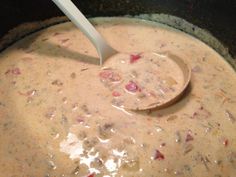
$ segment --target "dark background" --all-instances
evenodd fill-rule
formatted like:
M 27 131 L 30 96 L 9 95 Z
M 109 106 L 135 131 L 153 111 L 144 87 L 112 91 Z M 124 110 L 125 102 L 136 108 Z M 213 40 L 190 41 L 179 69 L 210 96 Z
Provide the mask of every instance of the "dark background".
M 164 13 L 174 15 L 183 18 L 196 25 L 209 31 L 230 49 L 230 53 L 236 56 L 236 0 L 74 0 L 73 2 L 78 6 L 83 13 L 90 17 L 97 16 L 105 16 L 124 15 L 129 14 L 133 15 L 143 13 Z M 51 17 L 63 15 L 51 0 L 1 0 L 0 11 L 0 17 L 1 21 L 0 30 L 0 38 L 10 29 L 21 23 L 46 19 Z

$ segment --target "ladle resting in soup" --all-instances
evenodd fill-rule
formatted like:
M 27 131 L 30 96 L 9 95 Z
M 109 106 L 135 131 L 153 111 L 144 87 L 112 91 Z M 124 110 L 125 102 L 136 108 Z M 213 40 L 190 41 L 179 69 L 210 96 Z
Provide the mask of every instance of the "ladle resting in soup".
M 153 51 L 157 52 L 170 51 L 183 59 L 192 69 L 191 85 L 182 99 L 170 107 L 160 110 L 151 110 L 138 112 L 125 110 L 116 104 L 123 91 L 115 93 L 104 87 L 104 82 L 101 78 L 101 68 L 96 63 L 96 51 L 84 35 L 70 23 L 56 25 L 31 35 L 11 46 L 0 54 L 0 145 L 0 168 L 1 176 L 18 177 L 113 177 L 170 177 L 174 176 L 189 177 L 233 177 L 236 172 L 236 117 L 235 105 L 236 101 L 236 75 L 232 68 L 213 50 L 198 40 L 183 33 L 160 24 L 124 18 L 99 18 L 94 21 L 98 30 L 115 49 L 128 53 L 135 51 Z M 169 79 L 169 82 L 175 85 L 175 81 Z M 134 86 L 126 88 L 136 89 Z
M 110 97 L 111 103 L 115 106 L 127 109 L 134 110 L 144 110 L 157 107 L 155 106 L 166 106 L 166 104 L 170 102 L 173 103 L 181 92 L 186 86 L 188 78 L 191 74 L 188 67 L 181 59 L 174 56 L 168 56 L 168 53 L 164 54 L 160 54 L 152 52 L 147 52 L 143 53 L 138 53 L 133 54 L 125 53 L 120 53 L 113 56 L 109 58 L 101 72 L 99 73 L 100 79 L 103 83 L 111 92 Z M 180 62 L 182 62 L 181 64 L 186 67 L 180 67 Z M 179 63 L 178 65 L 177 60 Z

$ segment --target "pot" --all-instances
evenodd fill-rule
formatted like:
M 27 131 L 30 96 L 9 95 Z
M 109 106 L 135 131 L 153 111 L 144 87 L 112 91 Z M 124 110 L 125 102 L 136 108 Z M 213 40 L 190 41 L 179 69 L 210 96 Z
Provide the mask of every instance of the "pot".
M 4 106 L 4 99 L 9 97 L 8 105 L 6 111 L 0 110 L 2 119 L 0 123 L 0 137 L 1 143 L 0 154 L 5 154 L 0 161 L 3 170 L 1 174 L 19 172 L 29 176 L 52 176 L 53 170 L 58 169 L 63 171 L 61 176 L 65 176 L 64 173 L 79 176 L 81 166 L 73 159 L 74 167 L 63 158 L 71 155 L 67 147 L 77 150 L 82 146 L 89 146 L 85 149 L 93 147 L 97 143 L 103 143 L 112 136 L 114 124 L 109 121 L 117 119 L 124 120 L 122 132 L 126 136 L 128 126 L 133 125 L 136 119 L 139 126 L 133 128 L 131 133 L 145 141 L 137 144 L 138 154 L 128 160 L 124 159 L 123 167 L 127 170 L 142 171 L 139 167 L 139 160 L 140 154 L 147 153 L 141 148 L 147 148 L 145 134 L 148 142 L 155 141 L 155 148 L 150 148 L 144 162 L 148 164 L 152 159 L 157 166 L 162 168 L 163 162 L 173 162 L 171 169 L 165 168 L 160 172 L 182 176 L 181 170 L 187 175 L 199 175 L 190 173 L 191 166 L 186 162 L 194 160 L 193 166 L 199 165 L 200 173 L 204 176 L 209 176 L 207 172 L 219 177 L 223 174 L 229 176 L 235 173 L 236 152 L 234 147 L 236 114 L 235 109 L 236 97 L 234 92 L 235 74 L 233 70 L 228 71 L 211 63 L 202 68 L 198 65 L 205 60 L 202 51 L 200 56 L 198 50 L 194 50 L 195 59 L 202 55 L 201 61 L 193 63 L 191 67 L 193 74 L 193 79 L 185 94 L 185 98 L 180 101 L 176 107 L 172 107 L 167 110 L 150 110 L 146 112 L 135 113 L 134 119 L 126 119 L 131 113 L 112 104 L 115 111 L 103 116 L 97 110 L 109 110 L 112 105 L 95 102 L 87 98 L 87 89 L 101 90 L 102 73 L 91 73 L 89 68 L 75 64 L 72 69 L 61 72 L 64 68 L 63 64 L 53 65 L 60 60 L 36 60 L 26 56 L 22 58 L 4 56 L 7 62 L 9 58 L 16 61 L 17 65 L 7 65 L 1 68 L 2 76 L 7 79 L 0 80 L 2 85 L 0 94 L 4 96 L 0 103 L 0 108 Z M 74 2 L 87 17 L 108 16 L 126 16 L 144 19 L 165 24 L 188 33 L 204 42 L 213 48 L 227 60 L 236 71 L 236 4 L 234 0 L 207 0 L 203 1 L 191 0 L 115 0 L 111 1 L 101 0 L 78 0 Z M 2 22 L 0 30 L 0 52 L 21 38 L 41 29 L 52 25 L 64 22 L 68 20 L 52 2 L 48 0 L 32 1 L 2 0 L 0 11 Z M 78 82 L 79 75 L 77 71 L 101 77 L 90 81 L 83 93 L 78 91 L 83 82 Z M 54 47 L 54 55 L 61 56 L 67 52 L 72 66 L 75 61 L 74 53 L 62 48 Z M 121 150 L 127 144 L 134 145 L 135 140 L 132 136 L 123 137 L 117 136 L 118 145 L 122 145 Z M 24 72 L 24 68 L 30 71 L 31 77 L 21 77 L 22 81 L 27 83 L 22 88 L 17 85 L 15 79 Z M 87 126 L 82 126 L 86 118 L 94 118 L 100 124 L 94 124 L 92 128 L 87 130 Z M 42 80 L 47 82 L 45 85 L 37 82 L 38 67 L 43 70 Z M 63 108 L 62 104 L 68 105 L 68 110 L 73 112 L 73 117 L 57 110 Z M 75 121 L 80 128 L 71 133 L 68 129 L 70 128 L 70 120 Z M 54 146 L 50 144 L 51 137 L 56 148 L 60 148 L 63 156 L 57 156 L 53 151 Z M 21 106 L 30 103 L 36 115 L 24 110 Z M 73 89 L 70 95 L 63 94 L 62 86 Z M 200 95 L 195 94 L 202 89 L 207 89 L 212 93 L 208 96 L 202 91 Z M 125 156 L 126 152 L 115 149 L 116 156 Z M 99 106 L 91 112 L 87 102 Z M 63 76 L 68 77 L 73 84 L 63 83 Z M 152 175 L 147 172 L 143 175 L 154 176 L 161 171 L 155 169 Z M 105 164 L 109 167 L 115 162 L 108 159 Z M 88 171 L 87 177 L 94 177 L 96 173 Z M 173 153 L 165 152 L 165 149 L 174 147 Z M 53 89 L 52 93 L 44 86 L 49 84 Z M 98 132 L 98 136 L 90 135 L 90 130 Z M 105 156 L 109 151 L 105 148 L 100 150 Z M 152 134 L 151 127 L 157 137 L 148 139 Z M 188 60 L 192 59 L 193 51 L 189 51 Z M 59 74 L 54 78 L 50 76 L 57 70 Z M 95 164 L 100 165 L 105 162 L 98 159 Z M 48 65 L 40 65 L 40 61 L 47 61 Z M 201 129 L 201 134 L 194 133 L 195 129 Z M 65 129 L 65 136 L 58 131 L 57 130 Z M 75 159 L 82 156 L 78 150 Z M 214 60 L 216 56 L 222 58 L 217 55 L 212 55 L 210 59 Z M 46 170 L 39 170 L 41 163 Z M 50 102 L 50 96 L 58 98 Z M 114 94 L 114 91 L 111 96 L 119 96 L 119 92 Z M 183 110 L 188 105 L 191 111 Z M 38 63 L 27 63 L 27 61 L 37 61 Z M 194 99 L 193 106 L 191 105 L 190 98 Z M 50 44 L 45 41 L 44 45 L 49 52 L 46 44 Z M 43 97 L 38 100 L 38 93 Z M 6 140 L 8 134 L 13 136 Z M 131 154 L 136 150 L 130 148 Z M 87 55 L 77 55 L 81 58 Z M 94 84 L 100 87 L 90 87 Z M 217 71 L 212 74 L 211 69 Z M 176 154 L 171 161 L 172 154 Z M 37 113 L 35 108 L 40 108 Z M 16 102 L 22 99 L 22 103 Z M 46 117 L 46 123 L 42 122 Z M 31 126 L 31 122 L 37 126 Z M 211 87 L 214 83 L 216 88 Z M 186 157 L 191 159 L 185 161 Z M 21 145 L 22 149 L 16 146 Z M 38 85 L 43 85 L 42 89 Z M 12 172 L 16 166 L 18 168 Z M 11 112 L 15 113 L 12 117 Z
M 132 16 L 142 14 L 162 14 L 162 16 L 155 17 L 147 16 L 143 16 L 140 18 L 148 18 L 155 21 L 156 20 L 187 32 L 199 38 L 211 46 L 226 58 L 236 58 L 236 26 L 235 22 L 236 18 L 236 2 L 233 0 L 224 0 L 226 1 L 214 0 L 199 1 L 193 0 L 173 0 L 169 1 L 159 0 L 115 0 L 111 1 L 99 0 L 88 0 L 86 1 L 76 1 L 74 2 L 81 10 L 84 13 L 89 17 L 100 16 L 119 16 L 128 14 Z M 63 15 L 57 7 L 52 2 L 47 0 L 33 1 L 27 0 L 23 1 L 13 0 L 10 1 L 6 0 L 2 0 L 0 14 L 2 21 L 0 32 L 0 39 L 11 29 L 23 23 L 28 22 L 40 21 L 57 16 Z M 204 36 L 206 31 L 208 31 L 220 41 L 215 40 L 213 43 L 210 42 L 213 38 L 208 39 Z M 197 26 L 206 30 L 203 35 L 197 35 L 195 31 Z M 187 22 L 196 26 L 189 25 L 188 29 L 181 24 Z M 14 40 L 3 44 L 1 39 L 2 48 L 5 47 L 10 43 L 14 42 Z M 175 16 L 185 20 L 181 20 L 171 17 Z M 163 16 L 163 14 L 168 14 L 167 16 Z

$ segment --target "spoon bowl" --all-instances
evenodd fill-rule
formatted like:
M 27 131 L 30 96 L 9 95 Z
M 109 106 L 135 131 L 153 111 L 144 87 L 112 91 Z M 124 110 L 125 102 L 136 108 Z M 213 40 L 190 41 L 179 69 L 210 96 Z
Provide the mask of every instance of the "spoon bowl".
M 151 52 L 135 53 L 131 54 L 127 53 L 119 53 L 109 58 L 104 64 L 104 66 L 100 74 L 101 81 L 108 90 L 106 91 L 110 92 L 111 97 L 111 101 L 114 106 L 122 107 L 126 109 L 133 110 L 143 110 L 157 108 L 162 108 L 172 104 L 179 99 L 184 91 L 187 87 L 191 77 L 191 71 L 187 64 L 180 58 L 172 53 L 167 51 L 168 52 L 158 53 Z
M 73 3 L 71 0 L 52 0 L 64 13 L 90 40 L 96 48 L 100 59 L 100 65 L 102 66 L 105 60 L 105 66 L 100 73 L 101 79 L 105 86 L 109 85 L 109 90 L 118 93 L 114 95 L 119 95 L 119 98 L 112 98 L 112 103 L 124 108 L 134 110 L 142 110 L 168 106 L 178 100 L 190 82 L 191 75 L 191 71 L 185 62 L 180 58 L 168 52 L 161 54 L 150 52 L 145 52 L 139 55 L 137 53 L 133 54 L 124 54 L 119 52 L 111 47 Z M 141 58 L 146 58 L 137 62 L 135 62 Z M 122 57 L 125 58 L 126 62 L 122 61 Z

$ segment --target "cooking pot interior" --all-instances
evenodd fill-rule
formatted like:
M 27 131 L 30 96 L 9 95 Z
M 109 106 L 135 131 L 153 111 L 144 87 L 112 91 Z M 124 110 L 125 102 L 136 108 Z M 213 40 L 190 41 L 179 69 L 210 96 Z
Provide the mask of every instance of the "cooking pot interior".
M 76 0 L 72 1 L 89 17 L 100 16 L 111 16 L 132 15 L 156 13 L 161 14 L 168 14 L 182 18 L 193 24 L 209 31 L 227 47 L 231 55 L 235 58 L 236 52 L 236 26 L 235 22 L 236 18 L 236 2 L 233 0 L 227 0 L 223 1 L 219 0 L 207 0 L 203 1 L 191 0 L 168 0 L 170 1 L 162 0 L 115 0 L 111 1 L 99 0 L 91 0 L 81 1 Z M 12 0 L 13 1 L 3 0 L 1 4 L 0 11 L 1 22 L 0 37 L 6 34 L 9 30 L 22 23 L 43 20 L 53 17 L 63 15 L 53 3 L 52 1 L 44 0 L 33 1 L 27 0 L 24 1 Z
M 173 176 L 193 176 L 200 173 L 204 176 L 220 176 L 235 174 L 236 152 L 234 148 L 235 132 L 235 123 L 236 83 L 235 72 L 223 59 L 227 60 L 236 70 L 236 47 L 235 2 L 228 0 L 224 1 L 210 0 L 201 1 L 193 0 L 119 0 L 108 1 L 104 0 L 72 1 L 89 17 L 126 16 L 126 23 L 124 18 L 90 18 L 111 45 L 119 51 L 131 50 L 138 46 L 138 52 L 145 48 L 154 52 L 159 46 L 160 51 L 167 49 L 174 52 L 178 52 L 178 56 L 182 56 L 191 69 L 191 82 L 179 101 L 165 109 L 157 109 L 136 112 L 123 109 L 121 101 L 117 101 L 122 94 L 138 93 L 145 89 L 147 83 L 158 83 L 147 77 L 144 87 L 140 87 L 132 80 L 142 74 L 137 73 L 143 69 L 132 70 L 131 77 L 120 90 L 113 90 L 113 82 L 122 82 L 121 74 L 115 70 L 107 69 L 101 70 L 100 66 L 87 62 L 80 62 L 89 58 L 96 59 L 96 51 L 84 35 L 70 23 L 62 23 L 69 21 L 52 2 L 47 0 L 35 1 L 11 1 L 3 0 L 0 12 L 2 23 L 0 30 L 0 37 L 1 71 L 0 80 L 2 85 L 0 106 L 2 116 L 0 133 L 2 158 L 0 158 L 2 173 L 21 173 L 28 176 L 67 176 L 63 174 L 92 177 L 100 173 L 111 174 L 117 169 L 123 174 L 141 173 L 145 176 L 152 176 L 158 173 Z M 132 53 L 125 64 L 140 61 L 142 53 Z M 171 86 L 177 83 L 173 77 L 165 77 L 165 83 Z M 86 161 L 87 157 L 92 157 L 96 168 L 90 168 Z M 138 98 L 143 99 L 147 96 L 157 96 L 149 91 Z M 163 89 L 158 87 L 162 94 L 173 89 Z M 89 153 L 95 148 L 98 152 L 98 156 Z M 200 41 L 202 41 L 215 49 L 217 53 Z M 178 75 L 175 69 L 171 69 L 174 75 Z M 139 26 L 134 25 L 135 20 L 139 21 Z M 117 168 L 109 168 L 117 163 Z M 105 143 L 111 143 L 110 149 Z M 150 67 L 144 71 L 151 71 Z M 119 19 L 117 24 L 114 19 Z M 14 43 L 10 48 L 5 48 Z M 111 154 L 112 158 L 105 155 Z M 131 18 L 146 19 L 137 20 Z M 115 160 L 119 158 L 124 161 Z M 196 40 L 193 36 L 201 40 Z

